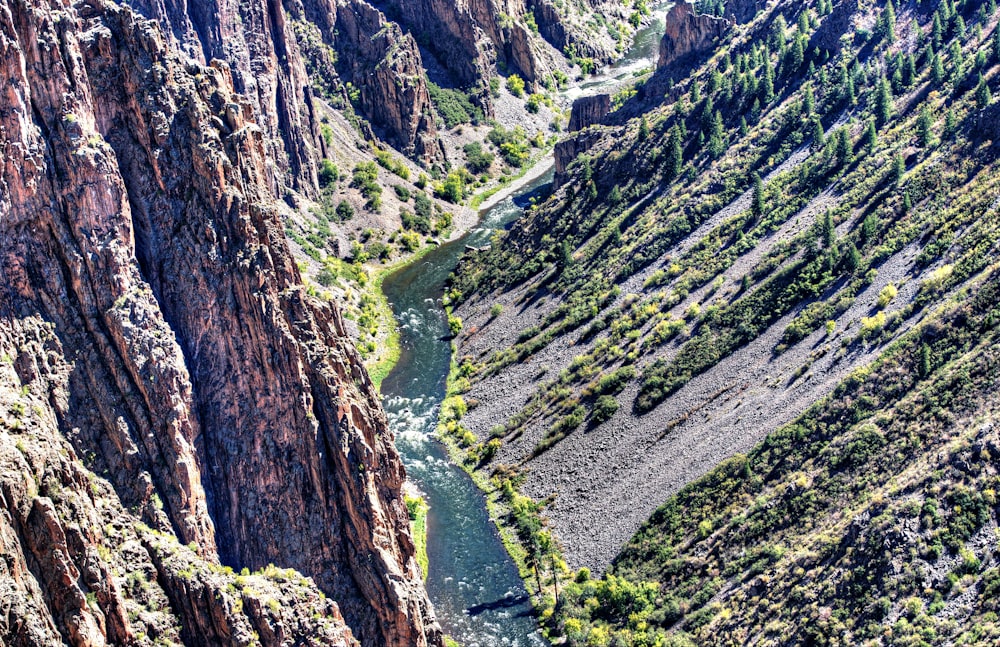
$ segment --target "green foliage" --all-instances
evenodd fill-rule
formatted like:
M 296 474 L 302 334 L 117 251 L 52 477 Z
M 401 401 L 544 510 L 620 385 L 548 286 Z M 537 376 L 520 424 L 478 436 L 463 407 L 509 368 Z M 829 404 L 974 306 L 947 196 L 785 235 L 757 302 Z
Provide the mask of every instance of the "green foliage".
M 524 95 L 525 87 L 525 82 L 517 74 L 511 74 L 506 81 L 506 88 L 516 97 L 521 97 Z
M 474 174 L 479 174 L 488 172 L 494 161 L 494 155 L 484 150 L 480 142 L 472 142 L 465 145 L 463 149 L 467 161 L 466 165 L 469 171 Z
M 381 207 L 381 198 L 382 188 L 378 181 L 378 173 L 376 164 L 373 162 L 363 162 L 356 165 L 353 170 L 352 186 L 360 190 L 366 201 L 365 208 L 376 213 Z
M 483 119 L 483 113 L 481 108 L 472 102 L 469 94 L 457 89 L 443 88 L 428 80 L 427 85 L 432 102 L 448 128 L 452 128 L 458 125 L 468 123 L 479 124 Z
M 607 395 L 602 395 L 597 398 L 593 407 L 592 418 L 597 425 L 610 419 L 619 408 L 618 402 L 613 396 Z
M 321 188 L 325 188 L 339 179 L 339 171 L 336 165 L 329 159 L 323 159 L 320 164 L 318 175 L 319 184 Z

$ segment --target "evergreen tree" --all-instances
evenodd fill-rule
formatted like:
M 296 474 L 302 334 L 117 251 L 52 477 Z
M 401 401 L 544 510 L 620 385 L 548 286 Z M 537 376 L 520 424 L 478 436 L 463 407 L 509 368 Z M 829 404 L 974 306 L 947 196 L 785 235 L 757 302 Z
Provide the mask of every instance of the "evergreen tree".
M 953 110 L 949 109 L 946 113 L 943 134 L 945 138 L 950 139 L 955 133 L 957 129 L 957 118 Z
M 881 39 L 890 43 L 895 42 L 895 21 L 896 23 L 895 9 L 892 0 L 889 0 L 878 19 L 876 26 L 876 33 Z
M 719 158 L 726 148 L 725 135 L 725 131 L 720 111 L 716 111 L 709 130 L 708 143 L 708 153 L 714 159 Z
M 893 161 L 892 177 L 893 177 L 894 184 L 898 185 L 905 174 L 905 162 L 901 154 L 897 152 L 894 156 Z
M 908 87 L 912 86 L 917 77 L 916 66 L 914 55 L 911 53 L 905 57 L 903 67 L 903 78 L 905 86 Z
M 822 148 L 825 144 L 825 136 L 821 120 L 818 116 L 817 116 L 812 119 L 812 133 L 811 133 L 813 144 L 813 148 L 817 150 Z
M 841 164 L 847 164 L 851 163 L 853 155 L 852 144 L 850 138 L 850 133 L 846 127 L 840 127 L 836 132 L 834 143 L 834 154 L 839 159 Z
M 990 90 L 982 74 L 980 73 L 978 78 L 978 82 L 975 94 L 977 105 L 980 109 L 986 108 L 991 102 L 992 98 Z
M 836 241 L 836 233 L 832 213 L 829 208 L 825 210 L 820 222 L 821 236 L 824 249 L 831 250 L 834 248 Z
M 932 354 L 930 346 L 926 343 L 921 345 L 920 354 L 919 374 L 922 378 L 926 378 L 932 371 Z
M 774 100 L 775 95 L 774 84 L 774 71 L 770 60 L 770 56 L 766 56 L 764 62 L 763 79 L 761 85 L 761 90 L 763 103 L 766 104 Z
M 844 260 L 846 270 L 852 274 L 854 274 L 860 266 L 862 258 L 859 251 L 853 242 L 848 242 Z
M 690 92 L 690 101 L 692 105 L 696 104 L 701 101 L 700 85 L 697 80 L 692 80 L 692 86 Z
M 883 126 L 888 122 L 891 117 L 893 104 L 888 82 L 883 76 L 878 82 L 875 93 L 874 106 L 874 113 L 879 127 Z
M 939 12 L 935 12 L 933 16 L 931 34 L 931 41 L 935 50 L 939 50 L 942 43 L 943 35 L 943 27 Z
M 681 141 L 681 134 L 679 128 L 675 125 L 670 132 L 667 149 L 667 157 L 666 172 L 668 179 L 672 180 L 676 178 L 680 175 L 683 164 L 683 151 Z
M 650 133 L 648 121 L 644 114 L 640 122 L 638 134 L 639 141 L 643 141 L 647 139 Z
M 940 55 L 935 53 L 933 56 L 931 66 L 932 64 L 931 78 L 934 85 L 941 85 L 944 79 L 944 70 L 942 61 Z
M 815 94 L 811 83 L 807 83 L 803 90 L 802 116 L 806 117 L 811 116 L 815 108 Z
M 764 215 L 765 208 L 764 185 L 760 175 L 754 172 L 753 179 L 753 189 L 751 203 L 751 215 L 756 222 Z
M 867 155 L 873 153 L 877 143 L 877 133 L 875 125 L 872 121 L 868 121 L 862 136 L 861 143 L 862 149 L 866 151 Z
M 861 235 L 863 244 L 867 245 L 873 242 L 876 236 L 878 227 L 878 216 L 873 213 L 869 213 L 864 219 L 862 223 Z
M 917 137 L 919 145 L 923 147 L 929 146 L 932 141 L 932 137 L 933 117 L 929 108 L 926 103 L 922 105 L 917 122 Z

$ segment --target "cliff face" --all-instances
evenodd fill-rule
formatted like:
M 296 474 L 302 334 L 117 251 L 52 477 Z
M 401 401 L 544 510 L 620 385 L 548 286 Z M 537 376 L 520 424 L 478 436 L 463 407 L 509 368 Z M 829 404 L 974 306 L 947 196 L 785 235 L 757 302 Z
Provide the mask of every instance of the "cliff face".
M 272 1 L 233 3 L 223 0 L 192 1 L 178 0 L 137 0 L 132 3 L 141 13 L 160 22 L 170 45 L 202 64 L 218 59 L 229 63 L 235 90 L 247 97 L 252 108 L 252 118 L 263 130 L 266 151 L 276 166 L 270 170 L 268 180 L 272 188 L 284 183 L 308 194 L 316 184 L 315 150 L 317 139 L 317 122 L 313 113 L 312 96 L 304 65 L 281 3 Z
M 666 70 L 673 75 L 681 75 L 696 62 L 699 56 L 712 50 L 715 40 L 725 34 L 729 26 L 728 20 L 706 15 L 696 14 L 692 5 L 686 2 L 680 2 L 673 6 L 665 18 L 665 32 L 660 44 L 658 70 Z
M 189 43 L 184 29 L 170 34 L 112 3 L 93 0 L 70 7 L 56 0 L 17 0 L 0 10 L 0 64 L 8 81 L 0 121 L 0 146 L 4 151 L 0 200 L 0 265 L 4 417 L 0 456 L 6 463 L 0 535 L 13 565 L 0 575 L 0 587 L 33 594 L 5 615 L 11 644 L 50 644 L 55 632 L 70 644 L 120 643 L 122 634 L 149 635 L 121 611 L 127 573 L 142 572 L 166 600 L 163 623 L 186 641 L 201 635 L 208 644 L 239 644 L 254 630 L 267 645 L 329 629 L 333 645 L 351 642 L 334 604 L 320 600 L 316 586 L 338 602 L 352 633 L 366 645 L 439 644 L 440 637 L 418 575 L 400 488 L 404 474 L 375 392 L 334 308 L 305 295 L 284 238 L 271 168 L 269 126 L 256 123 L 262 92 L 238 95 L 238 72 L 222 61 L 182 63 L 170 50 L 170 42 Z M 278 611 L 260 601 L 260 587 L 237 598 L 215 593 L 234 579 L 219 563 L 236 568 L 293 567 L 317 583 L 274 584 Z M 159 536 L 179 540 L 187 567 L 173 569 L 157 547 Z M 280 595 L 311 607 L 324 622 L 285 618 Z M 191 18 L 200 35 L 206 23 Z
M 324 31 L 324 38 L 329 38 L 343 54 L 339 59 L 339 68 L 345 80 L 359 88 L 359 107 L 380 129 L 380 134 L 406 154 L 417 156 L 427 162 L 441 162 L 444 154 L 438 139 L 431 101 L 426 84 L 420 53 L 412 36 L 403 34 L 398 25 L 386 21 L 381 12 L 362 0 L 352 0 L 330 8 L 336 17 L 336 25 L 332 31 Z M 321 0 L 315 4 L 327 4 Z

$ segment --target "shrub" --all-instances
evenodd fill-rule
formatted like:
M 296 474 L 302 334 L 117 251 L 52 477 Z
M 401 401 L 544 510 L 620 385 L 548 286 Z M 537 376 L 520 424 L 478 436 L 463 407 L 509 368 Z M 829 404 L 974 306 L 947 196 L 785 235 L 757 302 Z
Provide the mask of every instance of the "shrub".
M 507 78 L 506 85 L 508 89 L 514 96 L 519 97 L 523 96 L 525 88 L 525 83 L 518 75 L 512 74 Z
M 487 172 L 491 167 L 494 160 L 494 155 L 484 150 L 479 142 L 472 142 L 465 145 L 464 150 L 467 162 L 466 165 L 470 173 L 479 174 Z
M 318 175 L 318 180 L 321 188 L 324 188 L 335 182 L 339 179 L 339 171 L 335 164 L 330 159 L 323 159 L 320 164 L 320 167 Z
M 482 110 L 470 101 L 470 95 L 460 90 L 443 88 L 427 80 L 427 86 L 432 102 L 448 128 L 452 128 L 460 124 L 480 122 L 483 118 Z
M 610 419 L 619 408 L 619 404 L 613 396 L 607 395 L 601 395 L 596 401 L 593 409 L 592 416 L 595 423 L 600 424 Z

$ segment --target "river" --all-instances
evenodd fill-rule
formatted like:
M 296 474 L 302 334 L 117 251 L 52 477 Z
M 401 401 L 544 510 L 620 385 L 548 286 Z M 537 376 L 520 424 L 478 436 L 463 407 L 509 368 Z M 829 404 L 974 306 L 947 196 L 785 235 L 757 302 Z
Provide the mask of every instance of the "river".
M 381 385 L 387 415 L 410 480 L 420 490 L 430 507 L 428 515 L 428 548 L 429 570 L 426 587 L 444 631 L 465 647 L 540 647 L 547 644 L 540 634 L 526 590 L 489 517 L 481 493 L 462 470 L 451 463 L 443 445 L 434 439 L 438 408 L 444 396 L 451 352 L 446 318 L 441 303 L 444 285 L 467 245 L 487 245 L 493 232 L 520 216 L 530 194 L 552 182 L 552 169 L 481 214 L 480 225 L 458 239 L 441 246 L 385 278 L 382 286 L 400 326 L 401 358 Z M 635 72 L 654 65 L 666 5 L 655 7 L 652 22 L 637 33 L 633 48 L 616 66 L 565 93 L 567 99 L 602 91 L 611 91 L 627 82 Z

